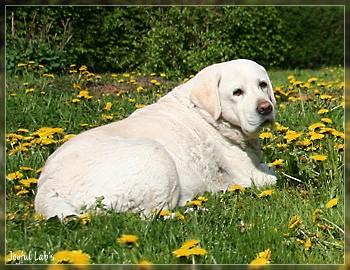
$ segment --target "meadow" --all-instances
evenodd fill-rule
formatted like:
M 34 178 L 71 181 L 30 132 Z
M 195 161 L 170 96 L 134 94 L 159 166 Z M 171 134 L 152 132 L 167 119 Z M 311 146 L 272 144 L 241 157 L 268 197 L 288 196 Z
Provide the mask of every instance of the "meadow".
M 39 62 L 18 63 L 19 70 L 18 74 L 7 75 L 6 84 L 6 263 L 49 264 L 56 263 L 87 264 L 300 264 L 344 264 L 344 258 L 344 84 L 344 69 L 340 67 L 330 67 L 317 70 L 299 70 L 269 71 L 278 103 L 276 124 L 263 129 L 260 136 L 263 153 L 263 161 L 276 168 L 279 180 L 276 186 L 270 186 L 262 189 L 233 186 L 227 191 L 216 194 L 206 193 L 173 212 L 159 211 L 149 218 L 144 218 L 138 213 L 116 213 L 103 209 L 103 203 L 97 197 L 95 209 L 80 217 L 66 219 L 62 222 L 56 219 L 45 220 L 34 211 L 33 204 L 38 177 L 47 157 L 63 143 L 82 131 L 125 118 L 135 110 L 154 102 L 177 85 L 191 78 L 191 74 L 186 78 L 175 78 L 166 74 L 136 72 L 95 74 L 86 66 L 69 65 L 65 74 L 48 74 Z

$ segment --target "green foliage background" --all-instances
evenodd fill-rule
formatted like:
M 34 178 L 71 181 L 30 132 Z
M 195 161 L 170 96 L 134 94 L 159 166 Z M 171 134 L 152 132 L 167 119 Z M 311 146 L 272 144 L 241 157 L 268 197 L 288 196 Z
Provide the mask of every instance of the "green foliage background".
M 68 67 L 70 63 L 85 64 L 99 72 L 109 70 L 118 71 L 133 70 L 150 70 L 169 73 L 176 72 L 181 76 L 195 72 L 210 64 L 238 58 L 251 58 L 267 67 L 282 68 L 314 68 L 326 65 L 336 65 L 343 64 L 344 38 L 344 7 L 336 6 L 299 7 L 295 6 L 165 6 L 161 7 L 149 6 L 8 6 L 6 12 L 6 68 L 9 73 L 18 71 L 17 64 L 35 59 L 39 63 L 44 65 L 48 72 L 61 72 Z

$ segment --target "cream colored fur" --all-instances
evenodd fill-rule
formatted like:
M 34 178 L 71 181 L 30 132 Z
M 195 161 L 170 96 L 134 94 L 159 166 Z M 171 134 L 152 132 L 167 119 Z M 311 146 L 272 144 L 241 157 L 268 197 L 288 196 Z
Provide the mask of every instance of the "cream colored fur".
M 275 114 L 274 107 L 276 102 L 273 93 L 272 85 L 264 68 L 252 61 L 242 59 L 213 65 L 204 69 L 189 81 L 175 88 L 156 103 L 137 110 L 126 119 L 86 131 L 74 137 L 57 149 L 47 160 L 38 182 L 38 189 L 35 200 L 35 210 L 48 218 L 56 216 L 60 218 L 70 215 L 79 215 L 83 205 L 91 206 L 97 198 L 103 196 L 103 203 L 117 211 L 143 211 L 146 215 L 157 209 L 170 209 L 183 205 L 189 200 L 206 191 L 213 192 L 224 190 L 236 183 L 247 188 L 252 185 L 261 186 L 275 183 L 276 175 L 265 166 L 260 164 L 260 150 L 258 136 L 261 126 L 274 121 Z M 264 106 L 271 105 L 272 111 L 265 115 L 258 111 Z

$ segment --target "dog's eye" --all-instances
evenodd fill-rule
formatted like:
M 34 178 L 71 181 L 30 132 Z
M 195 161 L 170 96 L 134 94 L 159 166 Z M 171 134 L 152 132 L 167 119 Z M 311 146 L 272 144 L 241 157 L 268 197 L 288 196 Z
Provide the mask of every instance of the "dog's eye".
M 243 94 L 243 90 L 238 88 L 239 89 L 235 89 L 233 92 L 233 95 L 236 96 L 241 96 Z
M 263 90 L 267 88 L 267 83 L 263 81 L 259 83 L 259 88 L 261 88 Z

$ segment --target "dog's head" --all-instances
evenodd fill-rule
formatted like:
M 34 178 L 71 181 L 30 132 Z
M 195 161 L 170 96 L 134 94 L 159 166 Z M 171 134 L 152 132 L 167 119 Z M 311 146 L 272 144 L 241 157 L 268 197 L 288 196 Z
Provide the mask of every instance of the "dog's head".
M 275 116 L 275 108 L 276 102 L 270 80 L 265 69 L 260 65 L 250 60 L 241 59 L 212 65 L 202 70 L 193 78 L 189 81 L 191 90 L 190 98 L 193 103 L 200 108 L 206 111 L 212 116 L 214 120 L 218 120 L 220 117 L 231 124 L 240 127 L 243 133 L 249 136 L 255 134 L 266 124 L 274 122 Z

